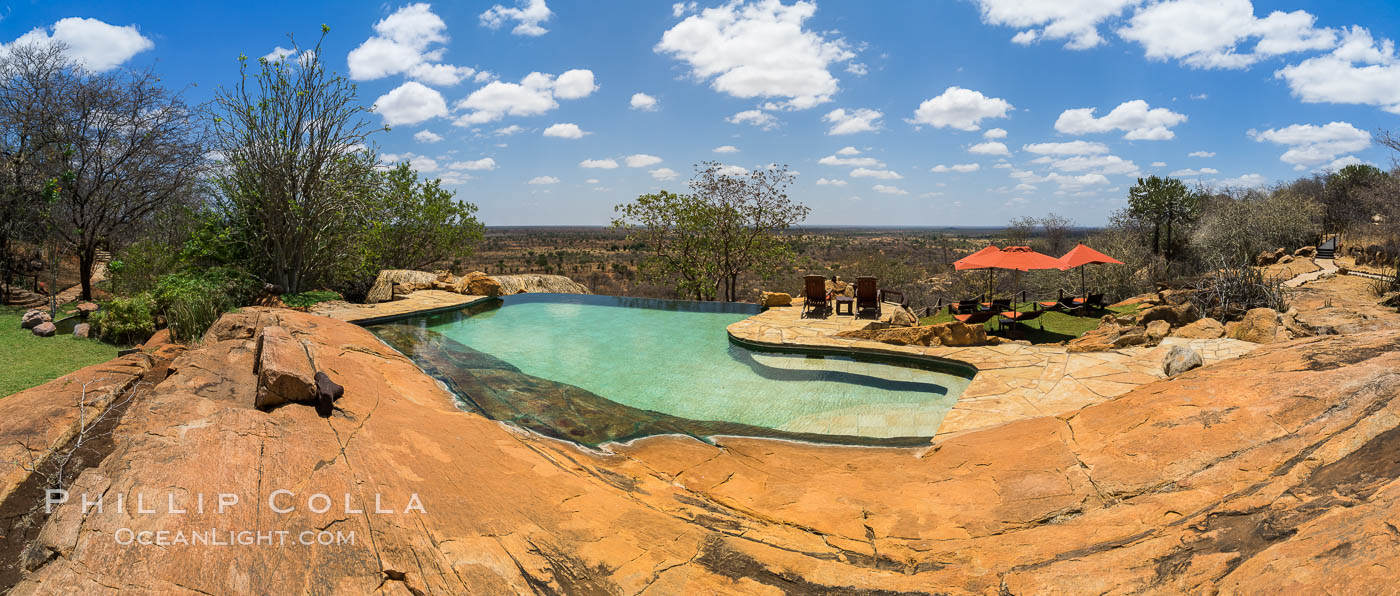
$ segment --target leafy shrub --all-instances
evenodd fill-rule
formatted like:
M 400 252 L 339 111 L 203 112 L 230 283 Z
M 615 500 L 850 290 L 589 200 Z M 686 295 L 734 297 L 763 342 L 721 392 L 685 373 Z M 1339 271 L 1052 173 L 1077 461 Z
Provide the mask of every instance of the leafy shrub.
M 341 295 L 333 291 L 325 290 L 317 290 L 294 294 L 288 294 L 281 296 L 282 302 L 289 307 L 302 309 L 309 308 L 314 305 L 323 302 L 339 300 L 343 299 Z
M 180 268 L 181 262 L 178 250 L 166 244 L 153 240 L 141 240 L 122 249 L 108 266 L 107 272 L 111 283 L 110 289 L 115 295 L 130 296 L 153 290 L 159 278 Z
M 128 298 L 115 298 L 103 304 L 102 309 L 91 315 L 89 321 L 100 338 L 115 343 L 127 345 L 143 342 L 155 332 L 155 303 L 150 293 L 144 292 Z
M 176 273 L 159 278 L 153 293 L 157 310 L 165 317 L 173 338 L 179 341 L 189 341 L 199 338 L 223 314 L 243 304 L 251 298 L 257 286 L 255 281 L 231 269 L 220 267 L 214 267 L 195 273 Z

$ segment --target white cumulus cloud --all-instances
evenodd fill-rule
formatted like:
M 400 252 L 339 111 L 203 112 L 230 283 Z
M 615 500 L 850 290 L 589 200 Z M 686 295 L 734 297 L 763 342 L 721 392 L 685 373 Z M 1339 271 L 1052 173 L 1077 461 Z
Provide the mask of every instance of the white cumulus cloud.
M 1192 178 L 1199 177 L 1203 175 L 1213 175 L 1221 173 L 1217 170 L 1212 168 L 1206 167 L 1207 168 L 1193 169 L 1182 169 L 1171 172 L 1170 176 L 1181 177 L 1187 177 Z
M 445 100 L 439 92 L 415 81 L 408 81 L 377 99 L 373 107 L 375 111 L 383 116 L 385 124 L 392 126 L 400 124 L 415 124 L 435 117 L 446 116 L 448 112 Z
M 1139 4 L 1142 0 L 977 0 L 984 23 L 1024 29 L 1012 38 L 1013 42 L 1025 45 L 1040 39 L 1066 39 L 1065 47 L 1071 49 L 1087 49 L 1103 44 L 1103 39 L 1098 30 L 1099 24 L 1122 13 L 1126 8 Z
M 754 109 L 739 112 L 727 118 L 726 121 L 735 124 L 747 124 L 759 127 L 765 130 L 769 130 L 775 127 L 778 123 L 776 118 L 772 115 L 760 110 Z
M 678 177 L 678 173 L 671 169 L 663 167 L 649 171 L 649 174 L 655 179 L 661 181 L 665 181 L 674 179 Z
M 579 163 L 580 167 L 591 169 L 615 169 L 619 167 L 619 165 L 614 159 L 587 159 Z
M 816 182 L 817 185 L 842 187 L 847 185 L 847 181 L 840 179 L 828 179 L 823 177 L 818 179 Z
M 654 48 L 656 52 L 670 55 L 687 63 L 696 79 L 709 81 L 714 90 L 739 98 L 785 98 L 784 108 L 805 109 L 828 101 L 839 89 L 839 82 L 830 72 L 831 65 L 848 61 L 856 56 L 843 39 L 804 28 L 804 22 L 813 16 L 817 8 L 815 2 L 799 1 L 787 6 L 776 0 L 759 0 L 751 3 L 731 2 L 690 15 L 664 33 Z
M 1263 131 L 1249 130 L 1249 136 L 1259 142 L 1270 142 L 1290 147 L 1279 159 L 1295 166 L 1295 170 L 1303 170 L 1331 162 L 1346 154 L 1363 150 L 1371 144 L 1371 137 L 1369 133 L 1345 122 L 1334 121 L 1325 125 L 1297 124 L 1279 129 L 1270 129 Z
M 1023 146 L 1022 150 L 1040 155 L 1083 155 L 1108 153 L 1109 149 L 1106 145 L 1097 142 L 1075 141 L 1065 142 L 1028 144 Z
M 1263 18 L 1256 18 L 1251 0 L 1169 0 L 1151 4 L 1138 11 L 1118 33 L 1122 38 L 1142 44 L 1147 58 L 1159 60 L 1178 60 L 1192 68 L 1229 69 L 1244 68 L 1264 58 L 1302 51 L 1331 49 L 1336 43 L 1337 33 L 1329 28 L 1316 28 L 1314 16 L 1302 10 L 1287 13 L 1276 11 Z M 1255 41 L 1253 47 L 1243 47 L 1250 39 Z
M 624 157 L 624 161 L 629 168 L 639 168 L 646 167 L 657 164 L 663 161 L 661 157 L 645 154 L 635 154 Z
M 1004 143 L 992 141 L 976 144 L 968 148 L 968 153 L 988 155 L 1002 155 L 1009 156 L 1010 152 Z
M 439 63 L 446 49 L 438 46 L 448 41 L 445 22 L 425 3 L 415 3 L 400 8 L 374 25 L 375 34 L 349 53 L 347 59 L 351 78 L 357 80 L 373 80 L 392 75 L 401 74 L 420 81 L 436 85 L 454 85 L 476 74 L 475 69 Z
M 899 174 L 891 170 L 862 168 L 853 169 L 849 175 L 854 178 L 860 178 L 865 177 L 891 180 L 904 178 Z
M 556 184 L 560 182 L 559 178 L 552 176 L 538 176 L 529 180 L 526 184 L 537 185 L 547 185 Z
M 552 13 L 543 0 L 519 0 L 516 7 L 507 7 L 499 4 L 495 5 L 479 15 L 481 25 L 493 29 L 498 29 L 508 22 L 515 22 L 516 26 L 512 30 L 512 34 L 527 36 L 541 36 L 549 31 L 540 25 L 549 19 Z
M 954 172 L 961 173 L 968 173 L 980 170 L 980 164 L 973 163 L 967 164 L 955 164 L 950 166 L 941 164 L 931 167 L 929 172 L 940 173 Z
M 1338 48 L 1327 55 L 1310 58 L 1295 65 L 1287 66 L 1277 71 L 1275 77 L 1285 79 L 1293 95 L 1306 103 L 1328 103 L 1374 105 L 1394 114 L 1400 114 L 1400 59 L 1397 59 L 1394 42 L 1389 39 L 1377 42 L 1365 28 L 1353 27 L 1346 31 Z
M 468 97 L 456 103 L 455 108 L 469 111 L 456 120 L 456 124 L 464 127 L 498 120 L 506 115 L 517 116 L 530 116 L 544 114 L 558 107 L 557 99 L 576 99 L 589 95 L 596 88 L 592 71 L 577 69 L 568 71 L 556 77 L 547 73 L 533 72 L 521 79 L 519 83 L 493 81 L 471 93 Z
M 490 171 L 496 169 L 498 163 L 492 158 L 486 157 L 477 160 L 459 161 L 451 163 L 447 166 L 449 170 Z
M 910 194 L 906 191 L 894 186 L 880 184 L 872 185 L 872 189 L 878 193 L 896 195 L 905 195 Z
M 442 141 L 443 137 L 428 130 L 421 130 L 414 134 L 414 139 L 420 142 L 427 143 L 434 143 Z
M 990 140 L 1001 139 L 1006 138 L 1008 134 L 1007 131 L 1001 128 L 994 128 L 988 130 L 983 133 L 983 137 Z
M 658 106 L 658 100 L 653 96 L 643 93 L 638 92 L 633 94 L 630 100 L 630 105 L 631 109 L 645 111 L 655 111 Z
M 949 127 L 966 131 L 979 130 L 981 120 L 988 118 L 1005 118 L 1013 106 L 1004 99 L 988 97 L 977 91 L 953 86 L 948 88 L 940 95 L 922 102 L 915 112 L 912 123 L 932 126 L 938 128 Z
M 1065 110 L 1056 121 L 1054 129 L 1063 133 L 1080 135 L 1084 134 L 1109 132 L 1117 130 L 1125 131 L 1124 138 L 1130 140 L 1166 140 L 1174 138 L 1174 133 L 1171 128 L 1186 121 L 1187 116 L 1164 108 L 1151 108 L 1145 100 L 1132 100 L 1121 104 L 1102 117 L 1094 118 L 1095 108 L 1081 108 Z
M 842 108 L 838 108 L 824 115 L 822 120 L 833 124 L 826 134 L 833 135 L 841 135 L 877 131 L 883 126 L 880 120 L 883 116 L 882 112 L 871 109 L 854 109 L 849 111 Z
M 715 153 L 735 153 L 741 150 L 732 145 L 724 145 L 714 148 L 712 151 Z
M 1216 153 L 1215 152 L 1201 151 L 1193 151 L 1195 152 L 1188 153 L 1188 157 L 1205 158 L 1215 157 Z
M 135 25 L 117 26 L 93 18 L 67 17 L 57 21 L 48 29 L 36 28 L 20 36 L 10 44 L 46 44 L 52 42 L 59 42 L 65 45 L 65 56 L 94 72 L 104 72 L 115 68 L 140 53 L 152 49 L 155 44 L 140 33 Z M 0 45 L 0 53 L 4 52 L 4 45 Z

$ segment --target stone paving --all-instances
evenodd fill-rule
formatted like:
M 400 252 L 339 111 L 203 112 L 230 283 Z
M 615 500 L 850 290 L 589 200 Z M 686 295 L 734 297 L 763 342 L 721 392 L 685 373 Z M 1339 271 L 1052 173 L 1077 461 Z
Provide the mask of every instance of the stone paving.
M 941 438 L 971 430 L 1027 418 L 1066 413 L 1125 393 L 1137 387 L 1165 377 L 1161 362 L 1172 345 L 1183 344 L 1198 350 L 1206 364 L 1244 355 L 1259 345 L 1232 339 L 1191 340 L 1169 337 L 1156 347 L 1134 347 L 1104 352 L 1069 353 L 1063 345 L 1029 345 L 1012 343 L 989 346 L 963 347 L 898 346 L 879 342 L 835 337 L 836 332 L 866 327 L 871 321 L 847 316 L 808 319 L 800 317 L 800 305 L 776 307 L 727 327 L 730 334 L 738 339 L 771 345 L 851 348 L 868 352 L 933 356 L 968 363 L 979 371 L 933 434 Z M 885 424 L 911 426 L 911 422 L 896 411 L 881 415 Z M 867 412 L 856 423 L 866 425 L 882 422 L 869 417 L 877 413 Z
M 1307 273 L 1303 273 L 1283 282 L 1286 287 L 1294 288 L 1299 287 L 1306 283 L 1314 281 L 1324 276 L 1334 274 L 1339 270 L 1333 259 L 1314 259 L 1314 261 L 1320 268 L 1319 270 Z
M 465 295 L 441 290 L 420 290 L 411 293 L 400 299 L 370 305 L 356 304 L 340 301 L 319 303 L 311 308 L 312 313 L 348 322 L 358 323 L 391 317 L 397 317 L 441 309 L 463 306 L 486 297 L 483 296 Z

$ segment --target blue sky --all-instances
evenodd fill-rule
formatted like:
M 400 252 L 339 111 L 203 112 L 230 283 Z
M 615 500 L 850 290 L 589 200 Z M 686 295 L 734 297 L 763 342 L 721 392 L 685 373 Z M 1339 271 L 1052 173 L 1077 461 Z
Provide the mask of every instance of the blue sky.
M 1083 225 L 1102 225 L 1138 175 L 1169 174 L 1215 186 L 1263 185 L 1360 161 L 1390 168 L 1390 156 L 1371 139 L 1376 129 L 1400 129 L 1400 60 L 1391 41 L 1400 36 L 1400 3 L 1389 0 L 1334 2 L 1250 2 L 1246 0 L 928 0 L 901 2 L 700 2 L 509 0 L 498 2 L 407 3 L 24 2 L 7 4 L 0 19 L 0 42 L 51 37 L 70 43 L 74 57 L 95 70 L 152 67 L 196 103 L 235 81 L 238 55 L 262 56 L 290 46 L 286 34 L 313 45 L 322 22 L 332 27 L 322 55 L 331 68 L 356 78 L 363 103 L 377 105 L 372 120 L 393 125 L 373 140 L 382 155 L 408 161 L 478 205 L 487 225 L 606 224 L 614 205 L 660 188 L 682 191 L 695 163 L 707 159 L 745 168 L 784 163 L 799 174 L 790 195 L 812 207 L 808 225 L 998 225 L 1015 216 L 1060 213 Z

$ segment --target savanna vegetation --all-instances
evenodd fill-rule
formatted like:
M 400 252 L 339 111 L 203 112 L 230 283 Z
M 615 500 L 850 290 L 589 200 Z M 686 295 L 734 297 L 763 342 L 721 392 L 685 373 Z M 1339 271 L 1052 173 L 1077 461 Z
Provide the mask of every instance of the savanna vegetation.
M 186 100 L 185 91 L 166 88 L 152 70 L 92 73 L 66 58 L 61 43 L 14 44 L 0 59 L 0 282 L 7 297 L 15 287 L 52 294 L 61 287 L 60 271 L 75 263 L 83 299 L 98 299 L 104 308 L 91 319 L 97 336 L 120 345 L 142 341 L 158 327 L 167 326 L 178 340 L 195 340 L 220 315 L 269 294 L 285 294 L 288 306 L 307 306 L 323 300 L 362 297 L 380 268 L 425 268 L 469 256 L 484 232 L 473 204 L 458 199 L 436 179 L 423 179 L 407 164 L 384 164 L 374 149 L 374 137 L 385 129 L 371 124 L 372 112 L 351 81 L 326 69 L 319 42 L 279 60 L 239 58 L 230 85 L 218 87 L 211 102 L 195 105 Z M 99 254 L 111 253 L 105 281 L 95 288 L 90 284 Z

